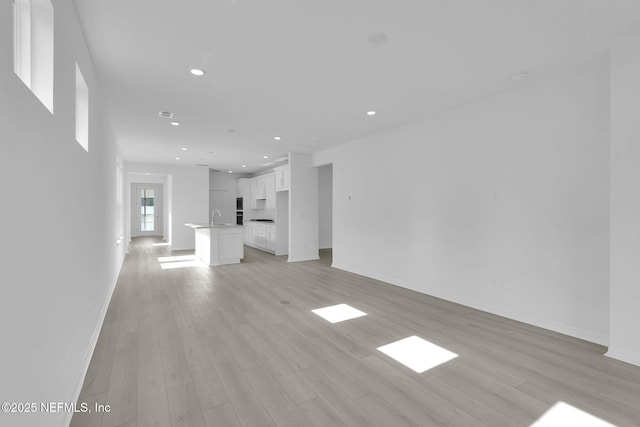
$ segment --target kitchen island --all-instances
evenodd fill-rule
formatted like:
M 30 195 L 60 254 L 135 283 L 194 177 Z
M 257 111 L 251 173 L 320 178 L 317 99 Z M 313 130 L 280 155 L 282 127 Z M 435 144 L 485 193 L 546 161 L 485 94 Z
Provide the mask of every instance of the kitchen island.
M 187 226 L 195 229 L 195 256 L 210 266 L 239 263 L 244 256 L 243 233 L 243 227 L 239 225 L 223 223 L 211 223 L 209 224 L 184 224 Z

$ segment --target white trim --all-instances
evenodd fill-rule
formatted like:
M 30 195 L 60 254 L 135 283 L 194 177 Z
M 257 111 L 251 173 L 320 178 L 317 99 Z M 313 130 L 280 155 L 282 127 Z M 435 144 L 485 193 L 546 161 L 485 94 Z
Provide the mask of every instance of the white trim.
M 75 390 L 69 402 L 78 402 L 89 366 L 104 322 L 117 282 L 124 260 L 124 255 L 120 255 L 120 268 L 118 268 L 118 273 L 108 293 L 108 297 L 103 305 L 100 315 L 98 324 L 95 329 L 89 342 L 89 347 L 87 352 L 84 357 L 83 370 L 76 385 Z M 74 412 L 70 410 L 64 418 L 63 426 L 69 426 L 71 422 Z
M 627 363 L 635 365 L 640 367 L 640 355 L 631 353 L 626 351 L 615 348 L 609 347 L 609 349 L 605 356 L 614 359 Z

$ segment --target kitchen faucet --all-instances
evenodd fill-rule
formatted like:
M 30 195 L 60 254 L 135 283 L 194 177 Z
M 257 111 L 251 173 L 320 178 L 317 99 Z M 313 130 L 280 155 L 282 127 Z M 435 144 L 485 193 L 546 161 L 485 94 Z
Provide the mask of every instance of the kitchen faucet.
M 217 212 L 217 214 L 221 219 L 222 215 L 219 209 L 213 209 L 211 215 L 211 224 L 213 225 L 215 222 L 215 215 Z

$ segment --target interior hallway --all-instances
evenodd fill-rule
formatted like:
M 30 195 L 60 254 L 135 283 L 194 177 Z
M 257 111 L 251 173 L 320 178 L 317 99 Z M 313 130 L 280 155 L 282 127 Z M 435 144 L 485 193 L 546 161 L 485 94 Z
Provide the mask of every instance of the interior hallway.
M 75 414 L 71 426 L 117 426 L 178 425 L 205 426 L 316 425 L 320 426 L 483 425 L 492 426 L 531 425 L 560 400 L 618 426 L 640 425 L 640 368 L 604 357 L 604 347 L 331 268 L 325 250 L 320 261 L 289 263 L 284 259 L 247 247 L 243 264 L 218 267 L 187 266 L 176 268 L 183 259 L 171 258 L 192 252 L 172 253 L 155 238 L 135 238 L 125 261 L 85 381 L 79 402 L 110 404 L 111 412 L 104 414 Z M 457 354 L 456 358 L 419 375 L 378 351 L 378 347 L 414 334 Z M 309 310 L 342 303 L 350 304 L 368 315 L 332 325 Z

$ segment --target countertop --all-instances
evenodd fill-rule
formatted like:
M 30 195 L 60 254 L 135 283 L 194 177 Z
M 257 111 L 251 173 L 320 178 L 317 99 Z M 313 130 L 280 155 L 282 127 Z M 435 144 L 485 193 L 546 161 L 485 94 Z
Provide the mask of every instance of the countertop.
M 217 223 L 217 222 L 212 224 L 210 223 L 206 223 L 194 224 L 190 223 L 184 224 L 187 226 L 195 229 L 208 228 L 242 228 L 242 225 L 238 225 L 229 223 Z

